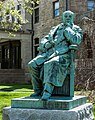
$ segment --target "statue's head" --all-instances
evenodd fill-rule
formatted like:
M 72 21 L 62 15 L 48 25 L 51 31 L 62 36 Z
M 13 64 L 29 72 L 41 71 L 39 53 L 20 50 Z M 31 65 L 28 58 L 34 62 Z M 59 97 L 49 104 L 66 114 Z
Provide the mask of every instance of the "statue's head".
M 62 18 L 64 24 L 70 23 L 68 24 L 73 24 L 74 20 L 74 13 L 70 11 L 65 11 L 64 13 L 63 11 Z

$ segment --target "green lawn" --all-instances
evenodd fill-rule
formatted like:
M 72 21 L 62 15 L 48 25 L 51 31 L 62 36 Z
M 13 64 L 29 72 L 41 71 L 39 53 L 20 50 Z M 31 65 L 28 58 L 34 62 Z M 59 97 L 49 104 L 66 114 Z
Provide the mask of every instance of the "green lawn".
M 6 84 L 8 85 L 0 85 L 0 91 L 7 91 L 5 92 L 18 91 L 22 92 L 26 91 L 25 92 L 33 90 L 32 89 L 32 85 L 21 85 L 23 84 L 19 85 L 15 85 L 11 84 L 12 85 L 8 84 L 10 85 Z
M 11 99 L 13 98 L 17 98 L 21 97 L 28 96 L 33 92 L 32 87 L 31 85 L 0 85 L 0 120 L 2 120 L 2 109 L 5 107 L 11 106 Z
M 21 97 L 28 96 L 32 93 L 30 92 L 0 92 L 0 120 L 2 120 L 2 110 L 4 107 L 11 106 L 11 99 L 13 98 L 17 98 Z
M 11 106 L 11 99 L 13 98 L 17 98 L 21 97 L 28 96 L 33 92 L 32 87 L 31 85 L 0 85 L 0 120 L 2 120 L 2 109 L 5 107 Z M 95 115 L 95 104 L 94 105 L 94 117 Z M 75 92 L 75 94 L 79 94 L 79 92 Z M 95 101 L 93 102 L 95 103 Z

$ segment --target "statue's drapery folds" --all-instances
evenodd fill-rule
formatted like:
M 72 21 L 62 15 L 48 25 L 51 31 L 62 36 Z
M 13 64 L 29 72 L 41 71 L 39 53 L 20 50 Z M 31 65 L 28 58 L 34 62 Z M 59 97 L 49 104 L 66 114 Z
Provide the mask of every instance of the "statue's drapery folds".
M 79 26 L 73 24 L 74 17 L 74 13 L 70 11 L 65 11 L 62 16 L 63 20 L 64 21 L 60 24 L 52 28 L 48 34 L 43 38 L 42 39 L 38 47 L 39 53 L 35 58 L 28 63 L 28 65 L 31 76 L 33 87 L 35 93 L 31 96 L 42 95 L 42 99 L 45 100 L 49 99 L 55 86 L 60 87 L 62 86 L 70 68 L 71 60 L 72 59 L 71 54 L 71 49 L 76 50 L 76 46 L 80 44 L 82 39 L 82 31 Z

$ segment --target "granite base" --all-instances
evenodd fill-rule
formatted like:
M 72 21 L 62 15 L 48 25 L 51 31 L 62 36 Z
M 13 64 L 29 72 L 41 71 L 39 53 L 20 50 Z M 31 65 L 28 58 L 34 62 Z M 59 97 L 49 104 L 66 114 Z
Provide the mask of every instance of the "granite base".
M 92 110 L 92 104 L 90 103 L 86 103 L 83 105 L 81 105 L 70 110 L 55 110 L 39 109 L 29 109 L 21 108 L 23 109 L 19 108 L 14 108 L 8 107 L 3 109 L 3 116 L 2 120 L 94 120 L 94 116 Z

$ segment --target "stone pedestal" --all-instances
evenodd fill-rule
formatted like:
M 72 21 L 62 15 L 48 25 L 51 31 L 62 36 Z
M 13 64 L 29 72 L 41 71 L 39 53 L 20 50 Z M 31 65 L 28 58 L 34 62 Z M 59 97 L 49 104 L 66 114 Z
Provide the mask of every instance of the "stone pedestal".
M 36 98 L 30 97 L 18 98 L 12 99 L 11 103 L 11 107 L 14 108 L 21 108 L 36 109 L 45 109 L 60 110 L 69 110 L 78 106 L 86 103 L 87 97 L 83 96 L 66 97 L 58 96 L 52 96 L 48 101 L 44 101 L 40 99 L 42 97 L 34 97 Z
M 92 104 L 90 103 L 86 103 L 83 105 L 78 106 L 80 107 L 76 107 L 70 110 L 55 110 L 39 109 L 28 109 L 14 108 L 8 107 L 3 109 L 3 120 L 94 120 L 93 112 L 92 111 Z
M 44 101 L 40 99 L 42 97 L 34 97 L 36 98 L 30 97 L 18 98 L 12 99 L 11 103 L 11 107 L 5 108 L 3 110 L 3 120 L 94 120 L 94 118 L 92 110 L 92 104 L 90 103 L 86 103 L 86 101 L 87 97 L 83 96 L 66 97 L 58 96 L 52 96 L 48 101 Z

